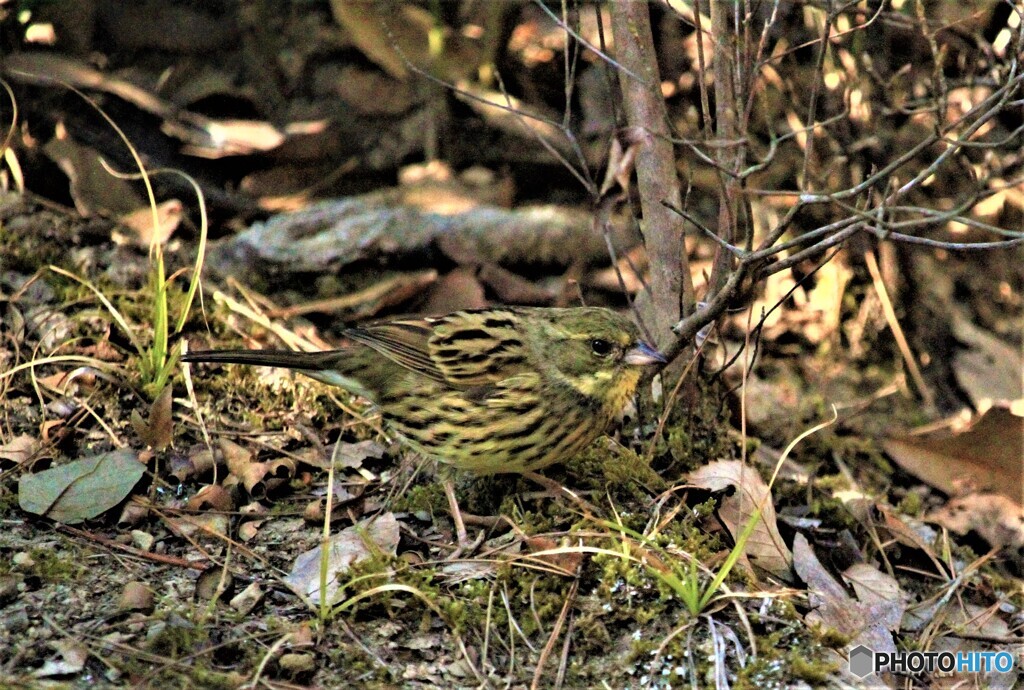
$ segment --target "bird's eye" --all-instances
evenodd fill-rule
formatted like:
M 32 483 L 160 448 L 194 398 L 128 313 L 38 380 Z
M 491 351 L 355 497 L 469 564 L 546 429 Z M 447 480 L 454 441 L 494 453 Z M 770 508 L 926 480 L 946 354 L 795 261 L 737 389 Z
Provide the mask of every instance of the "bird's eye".
M 610 354 L 613 349 L 613 345 L 608 341 L 601 339 L 593 339 L 591 343 L 592 352 L 599 357 L 604 357 Z

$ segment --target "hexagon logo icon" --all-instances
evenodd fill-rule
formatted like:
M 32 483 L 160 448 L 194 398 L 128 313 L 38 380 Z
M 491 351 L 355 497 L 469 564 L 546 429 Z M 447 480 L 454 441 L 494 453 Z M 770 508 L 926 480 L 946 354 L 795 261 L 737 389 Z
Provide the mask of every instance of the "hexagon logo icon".
M 863 678 L 873 672 L 873 667 L 874 651 L 863 645 L 859 645 L 850 651 L 849 660 L 849 668 L 851 672 L 859 678 Z

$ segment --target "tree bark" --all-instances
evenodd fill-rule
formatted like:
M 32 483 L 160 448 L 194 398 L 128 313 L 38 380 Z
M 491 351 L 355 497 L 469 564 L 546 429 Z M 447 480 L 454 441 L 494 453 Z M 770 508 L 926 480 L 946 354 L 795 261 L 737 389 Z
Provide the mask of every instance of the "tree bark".
M 664 200 L 678 208 L 681 204 L 680 186 L 667 121 L 667 112 L 662 94 L 650 23 L 649 8 L 646 2 L 617 1 L 610 3 L 616 58 L 623 68 L 618 74 L 627 126 L 645 132 L 645 139 L 638 152 L 636 160 L 637 180 L 643 218 L 643 235 L 650 262 L 650 295 L 641 295 L 638 305 L 659 346 L 666 346 L 676 341 L 671 329 L 683 314 L 693 310 L 693 288 L 685 250 L 683 219 L 662 204 Z

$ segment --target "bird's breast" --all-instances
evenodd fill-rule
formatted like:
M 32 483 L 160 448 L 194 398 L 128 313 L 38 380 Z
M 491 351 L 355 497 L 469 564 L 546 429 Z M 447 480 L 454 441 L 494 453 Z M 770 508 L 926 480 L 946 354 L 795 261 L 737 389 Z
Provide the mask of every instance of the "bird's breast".
M 535 470 L 572 457 L 605 431 L 612 420 L 619 415 L 635 391 L 640 374 L 626 371 L 599 396 L 586 395 L 571 386 L 547 385 L 535 374 L 519 374 L 485 387 L 459 389 L 432 382 L 397 389 L 380 399 L 379 405 L 387 425 L 413 450 L 453 466 L 480 474 L 517 473 Z

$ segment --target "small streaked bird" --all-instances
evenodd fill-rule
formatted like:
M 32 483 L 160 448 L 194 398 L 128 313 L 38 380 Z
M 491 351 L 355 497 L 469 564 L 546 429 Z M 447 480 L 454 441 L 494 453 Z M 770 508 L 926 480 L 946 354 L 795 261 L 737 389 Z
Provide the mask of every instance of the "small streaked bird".
M 452 466 L 479 474 L 532 472 L 574 455 L 603 433 L 631 399 L 644 372 L 666 362 L 662 354 L 641 340 L 638 329 L 628 318 L 605 308 L 528 308 L 512 307 L 462 311 L 435 318 L 398 319 L 343 331 L 351 343 L 342 349 L 311 353 L 273 350 L 232 350 L 190 351 L 181 358 L 186 362 L 234 363 L 289 368 L 369 399 L 379 407 L 386 425 L 413 450 Z M 449 500 L 455 502 L 448 484 Z
M 232 350 L 190 351 L 181 358 L 186 362 L 232 363 L 289 368 L 369 399 L 379 407 L 387 426 L 414 450 L 448 464 L 480 474 L 519 473 L 536 470 L 573 455 L 602 433 L 630 400 L 645 369 L 666 361 L 658 351 L 640 340 L 637 327 L 625 317 L 605 308 L 495 308 L 458 312 L 435 318 L 400 319 L 343 331 L 353 344 L 342 349 L 311 353 L 271 350 Z

